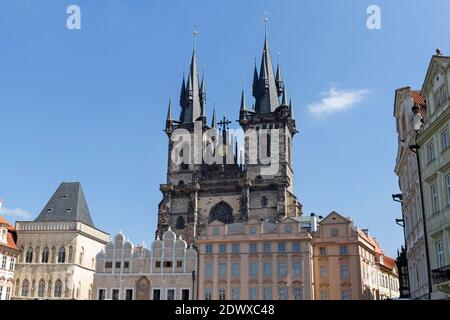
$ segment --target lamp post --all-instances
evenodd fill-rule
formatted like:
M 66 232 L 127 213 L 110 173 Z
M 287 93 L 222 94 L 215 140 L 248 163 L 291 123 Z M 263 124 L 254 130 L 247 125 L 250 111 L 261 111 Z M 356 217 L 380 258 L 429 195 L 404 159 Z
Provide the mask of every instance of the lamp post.
M 408 147 L 416 155 L 416 159 L 418 172 L 419 185 L 421 204 L 422 215 L 423 223 L 424 241 L 426 261 L 427 266 L 428 286 L 428 299 L 431 300 L 432 288 L 431 268 L 430 261 L 429 249 L 427 233 L 426 217 L 424 203 L 423 191 L 422 184 L 421 169 L 419 151 L 420 147 L 417 143 Z M 417 135 L 416 138 L 417 140 Z

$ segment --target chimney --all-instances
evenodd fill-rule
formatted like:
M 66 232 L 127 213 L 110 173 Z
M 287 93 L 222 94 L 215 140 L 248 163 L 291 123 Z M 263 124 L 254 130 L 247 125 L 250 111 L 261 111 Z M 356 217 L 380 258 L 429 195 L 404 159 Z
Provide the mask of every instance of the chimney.
M 366 236 L 369 236 L 369 229 L 362 229 L 362 233 L 363 231 L 365 235 L 366 233 Z

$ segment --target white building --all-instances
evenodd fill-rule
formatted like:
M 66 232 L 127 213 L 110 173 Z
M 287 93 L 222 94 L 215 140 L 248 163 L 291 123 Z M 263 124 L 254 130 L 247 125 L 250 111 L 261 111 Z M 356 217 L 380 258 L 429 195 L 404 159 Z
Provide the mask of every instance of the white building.
M 197 292 L 196 287 L 197 251 L 191 247 L 187 248 L 187 243 L 179 236 L 177 240 L 175 232 L 169 230 L 163 233 L 162 240 L 158 237 L 151 245 L 151 250 L 147 249 L 144 244 L 135 246 L 120 233 L 115 236 L 114 241 L 109 242 L 106 246 L 97 256 L 96 271 L 94 277 L 94 300 L 188 300 L 195 299 Z
M 417 130 L 420 129 L 422 117 L 426 114 L 426 108 L 425 101 L 419 91 L 413 90 L 409 87 L 397 89 L 395 94 L 394 113 L 398 137 L 398 146 L 395 172 L 399 178 L 399 186 L 401 190 L 403 198 L 402 209 L 405 228 L 405 240 L 407 252 L 410 292 L 412 298 L 428 298 L 428 275 L 425 248 L 422 207 L 419 182 L 418 166 L 415 153 L 410 150 L 409 146 L 416 144 L 416 140 Z M 418 112 L 414 113 L 413 110 Z

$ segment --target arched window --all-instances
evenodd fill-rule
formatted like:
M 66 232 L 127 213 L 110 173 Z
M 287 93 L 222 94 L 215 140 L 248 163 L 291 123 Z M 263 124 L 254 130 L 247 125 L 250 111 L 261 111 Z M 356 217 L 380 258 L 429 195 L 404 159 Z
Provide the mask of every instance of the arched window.
M 228 224 L 233 222 L 233 211 L 231 207 L 227 202 L 221 201 L 213 207 L 212 208 L 209 215 L 209 222 L 211 222 L 215 220 Z
M 262 196 L 261 199 L 261 206 L 265 208 L 266 207 L 268 206 L 268 198 L 266 196 Z
M 65 261 L 65 247 L 61 247 L 59 250 L 58 255 L 58 263 L 64 263 Z
M 42 278 L 39 282 L 38 287 L 38 291 L 37 296 L 41 298 L 43 298 L 45 293 L 45 282 Z
M 81 265 L 83 264 L 84 248 L 83 246 L 81 249 L 81 251 L 79 255 L 79 264 Z
M 48 263 L 49 259 L 49 248 L 47 247 L 46 247 L 43 249 L 41 261 L 43 263 Z
M 58 279 L 57 281 L 56 279 L 54 290 L 54 297 L 59 298 L 62 296 L 62 283 L 60 279 Z
M 21 296 L 26 297 L 28 296 L 29 292 L 29 282 L 26 278 L 22 283 L 22 287 Z
M 71 246 L 69 246 L 69 254 L 68 261 L 69 263 L 73 263 L 74 262 L 73 257 L 74 259 L 73 251 L 73 247 Z
M 271 139 L 270 130 L 269 128 L 267 135 L 267 156 L 270 157 L 271 155 Z
M 183 216 L 179 216 L 177 219 L 176 224 L 176 229 L 184 229 L 185 227 L 185 220 Z
M 52 293 L 52 280 L 49 280 L 47 286 L 47 297 L 51 297 Z
M 33 257 L 33 250 L 30 246 L 27 250 L 26 254 L 26 258 L 25 262 L 28 263 L 32 263 Z

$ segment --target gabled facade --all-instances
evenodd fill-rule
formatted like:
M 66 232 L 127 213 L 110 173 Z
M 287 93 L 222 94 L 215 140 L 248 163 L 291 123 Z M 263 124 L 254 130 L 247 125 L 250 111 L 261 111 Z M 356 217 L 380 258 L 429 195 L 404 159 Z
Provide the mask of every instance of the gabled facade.
M 16 264 L 14 299 L 90 299 L 92 295 L 92 287 L 95 268 L 95 257 L 109 239 L 109 235 L 94 226 L 80 183 L 76 182 L 70 182 L 61 184 L 37 218 L 33 221 L 16 221 L 17 244 L 21 252 Z
M 419 170 L 416 155 L 409 147 L 415 145 L 418 133 L 421 128 L 423 119 L 426 115 L 427 109 L 425 99 L 418 90 L 413 90 L 409 87 L 404 87 L 396 90 L 395 94 L 394 111 L 394 116 L 396 120 L 396 124 L 398 145 L 395 172 L 399 179 L 399 185 L 402 195 L 402 214 L 404 222 L 404 231 L 409 278 L 410 296 L 417 299 L 426 298 L 429 290 L 427 264 L 425 245 L 424 225 L 419 180 Z
M 449 100 L 450 94 L 450 56 L 444 56 L 438 49 L 436 54 L 432 56 L 421 91 L 427 102 L 428 111 L 420 134 L 417 139 L 419 147 L 420 163 L 422 175 L 422 185 L 429 249 L 432 286 L 431 299 L 450 299 L 450 164 L 449 134 L 450 114 L 450 104 Z

